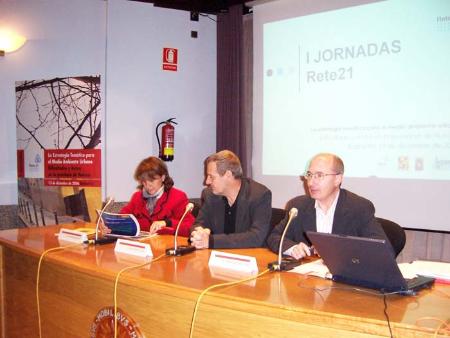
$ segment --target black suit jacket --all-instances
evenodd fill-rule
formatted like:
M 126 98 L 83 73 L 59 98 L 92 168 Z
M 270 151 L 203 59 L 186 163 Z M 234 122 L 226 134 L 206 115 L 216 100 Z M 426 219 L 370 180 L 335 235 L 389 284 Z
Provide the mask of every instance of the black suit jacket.
M 229 234 L 224 234 L 224 227 L 225 205 L 222 196 L 214 195 L 210 189 L 206 188 L 202 193 L 203 201 L 198 215 L 194 223 L 191 228 L 191 232 L 197 226 L 211 229 L 210 244 L 210 248 L 235 248 L 258 247 L 263 246 L 270 228 L 271 210 L 271 191 L 265 186 L 250 179 L 243 178 L 239 194 L 236 201 L 237 205 L 235 228 L 235 233 Z
M 380 225 L 374 217 L 375 209 L 372 202 L 345 189 L 341 189 L 337 203 L 333 220 L 332 233 L 337 234 L 361 237 L 387 239 Z M 293 198 L 287 204 L 285 209 L 289 210 L 293 207 L 298 208 L 298 216 L 293 219 L 285 236 L 282 252 L 301 242 L 310 245 L 310 243 L 306 236 L 306 231 L 317 231 L 316 226 L 316 219 L 315 200 L 308 196 L 304 195 Z M 275 252 L 278 252 L 282 233 L 288 220 L 288 214 L 272 231 L 268 238 L 267 242 L 270 249 Z

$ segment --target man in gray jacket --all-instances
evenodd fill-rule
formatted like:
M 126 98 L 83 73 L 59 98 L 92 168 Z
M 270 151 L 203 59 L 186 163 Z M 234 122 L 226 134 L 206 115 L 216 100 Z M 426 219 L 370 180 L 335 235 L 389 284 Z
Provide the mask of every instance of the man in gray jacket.
M 202 205 L 198 215 L 191 229 L 191 242 L 197 249 L 210 248 L 236 248 L 259 247 L 263 246 L 269 230 L 271 215 L 271 192 L 267 187 L 248 178 L 244 178 L 239 157 L 229 150 L 224 150 L 210 156 L 205 160 L 206 170 L 206 183 L 207 187 L 202 194 Z

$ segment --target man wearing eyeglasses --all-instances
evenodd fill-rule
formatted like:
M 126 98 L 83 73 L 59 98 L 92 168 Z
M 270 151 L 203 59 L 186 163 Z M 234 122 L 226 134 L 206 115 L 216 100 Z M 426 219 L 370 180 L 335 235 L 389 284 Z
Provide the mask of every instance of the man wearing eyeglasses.
M 308 240 L 305 235 L 306 231 L 314 231 L 352 236 L 387 239 L 380 225 L 374 218 L 375 209 L 372 202 L 340 187 L 343 179 L 344 167 L 343 161 L 337 155 L 326 153 L 321 153 L 312 158 L 308 170 L 303 177 L 307 184 L 309 195 L 298 196 L 288 202 L 285 209 L 289 210 L 294 207 L 298 209 L 298 216 L 293 219 L 284 239 L 282 252 L 297 259 L 312 255 L 312 251 Z M 273 230 L 269 236 L 267 242 L 270 249 L 274 252 L 278 252 L 282 233 L 286 225 L 288 219 L 287 215 Z

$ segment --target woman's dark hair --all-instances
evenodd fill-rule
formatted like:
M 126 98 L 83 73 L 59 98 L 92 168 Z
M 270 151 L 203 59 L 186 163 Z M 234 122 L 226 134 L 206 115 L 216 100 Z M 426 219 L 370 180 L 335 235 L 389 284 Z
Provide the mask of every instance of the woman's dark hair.
M 143 187 L 142 181 L 147 180 L 152 180 L 156 177 L 165 175 L 165 179 L 163 182 L 164 187 L 164 191 L 168 191 L 174 185 L 174 181 L 170 176 L 166 164 L 162 160 L 156 157 L 152 156 L 141 161 L 137 167 L 134 174 L 134 179 L 139 183 L 137 187 L 138 189 L 142 189 Z

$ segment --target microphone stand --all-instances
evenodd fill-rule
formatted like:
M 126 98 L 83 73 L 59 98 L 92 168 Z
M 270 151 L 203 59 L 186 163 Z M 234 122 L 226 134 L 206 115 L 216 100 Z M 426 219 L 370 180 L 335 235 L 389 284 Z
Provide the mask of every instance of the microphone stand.
M 186 207 L 186 209 L 179 222 L 178 223 L 175 233 L 174 238 L 174 247 L 172 248 L 166 249 L 166 255 L 169 256 L 181 256 L 194 251 L 196 247 L 188 245 L 178 246 L 177 243 L 177 238 L 179 229 L 182 223 L 182 222 L 187 214 L 189 212 L 193 209 L 194 205 L 192 203 L 188 203 Z
M 289 226 L 290 226 L 292 220 L 297 217 L 298 211 L 296 208 L 291 208 L 289 212 L 289 218 L 281 237 L 278 255 L 278 260 L 274 262 L 268 263 L 268 268 L 272 271 L 288 271 L 301 264 L 300 261 L 292 257 L 288 257 L 282 258 L 282 248 L 284 240 L 285 235 Z

